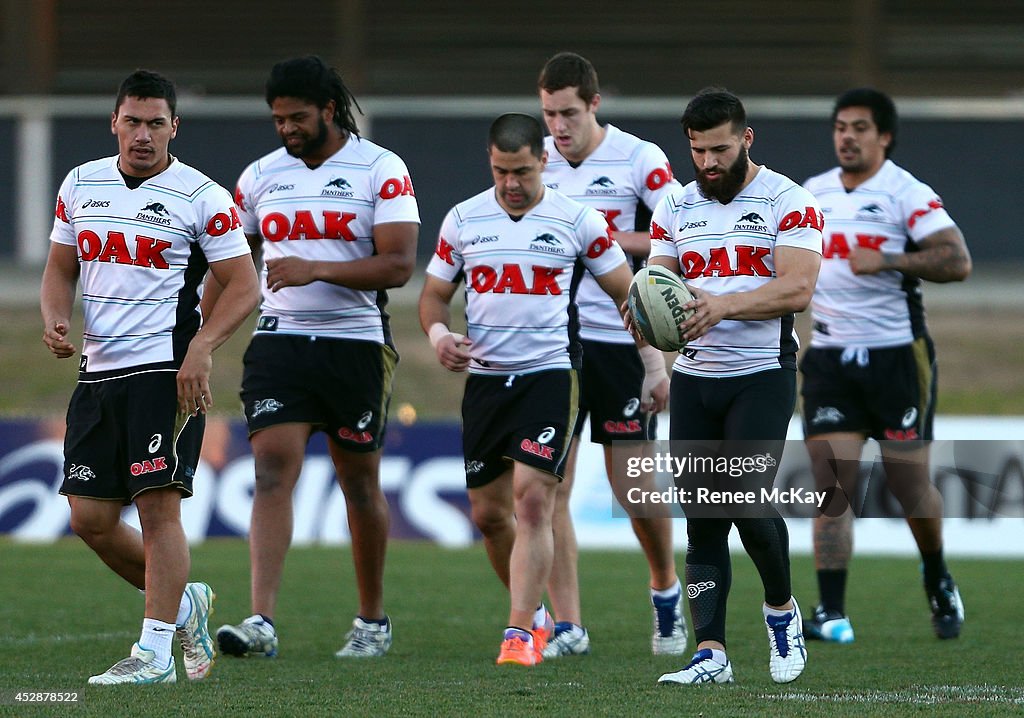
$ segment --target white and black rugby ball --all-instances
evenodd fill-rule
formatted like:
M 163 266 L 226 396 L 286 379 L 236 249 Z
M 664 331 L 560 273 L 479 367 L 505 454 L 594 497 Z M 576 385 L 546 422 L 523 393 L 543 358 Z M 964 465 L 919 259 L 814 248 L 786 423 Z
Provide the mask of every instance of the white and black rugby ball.
M 693 299 L 693 295 L 676 274 L 659 265 L 650 265 L 636 273 L 629 289 L 628 304 L 635 326 L 647 343 L 663 351 L 680 351 L 686 344 L 680 325 L 692 316 L 694 310 L 684 310 L 683 306 Z

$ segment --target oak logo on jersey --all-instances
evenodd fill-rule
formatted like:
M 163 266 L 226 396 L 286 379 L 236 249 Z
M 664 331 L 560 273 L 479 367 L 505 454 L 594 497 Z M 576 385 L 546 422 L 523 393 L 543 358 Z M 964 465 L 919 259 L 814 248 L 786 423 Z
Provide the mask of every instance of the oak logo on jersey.
M 226 212 L 220 212 L 213 215 L 208 222 L 206 228 L 206 232 L 211 236 L 221 236 L 227 232 L 241 227 L 242 223 L 237 213 L 237 209 L 233 206 L 229 206 Z
M 58 196 L 57 202 L 55 210 L 55 216 L 62 221 L 68 224 L 70 221 L 67 215 L 66 206 L 61 196 Z
M 351 184 L 345 178 L 340 177 L 333 178 L 324 185 L 321 196 L 327 196 L 349 198 L 354 196 L 354 190 Z
M 349 226 L 357 217 L 356 213 L 325 210 L 321 213 L 324 221 L 322 231 L 310 210 L 299 210 L 291 217 L 279 212 L 268 213 L 261 221 L 261 233 L 268 241 L 297 240 L 342 239 L 348 241 L 356 241 L 356 236 Z
M 585 195 L 615 195 L 619 192 L 615 187 L 613 180 L 606 176 L 599 176 L 590 183 L 585 191 Z
M 713 247 L 707 250 L 707 256 L 698 251 L 687 251 L 680 257 L 681 275 L 687 279 L 694 279 L 698 277 L 756 276 L 763 277 L 772 277 L 774 273 L 767 266 L 763 260 L 771 254 L 770 248 L 747 245 L 737 245 L 731 248 L 725 247 Z
M 943 203 L 939 197 L 936 197 L 929 201 L 926 208 L 915 210 L 909 217 L 907 222 L 908 228 L 913 228 L 918 219 L 928 214 L 934 210 L 943 209 Z
M 110 200 L 99 200 L 87 199 L 81 206 L 82 209 L 95 208 L 107 208 L 110 204 Z
M 798 228 L 805 228 L 810 227 L 819 231 L 822 231 L 824 227 L 824 215 L 816 208 L 808 205 L 803 211 L 795 210 L 786 214 L 779 223 L 778 232 L 783 232 Z
M 629 419 L 621 421 L 606 420 L 603 425 L 604 431 L 609 434 L 636 434 L 641 432 L 642 427 L 640 421 L 636 419 Z
M 532 440 L 528 438 L 523 438 L 519 446 L 523 451 L 547 460 L 554 460 L 553 447 L 546 445 L 555 437 L 556 431 L 552 425 L 544 429 L 538 436 L 536 440 Z
M 399 196 L 416 196 L 409 175 L 404 175 L 401 179 L 391 178 L 387 180 L 383 183 L 379 192 L 379 196 L 385 200 L 392 199 Z
M 733 231 L 749 231 L 764 233 L 769 233 L 770 231 L 763 218 L 757 212 L 748 212 L 740 217 L 734 226 Z
M 157 457 L 151 460 L 146 460 L 139 462 L 132 463 L 130 467 L 130 473 L 134 476 L 139 476 L 143 474 L 150 473 L 167 469 L 166 457 Z
M 673 241 L 672 235 L 664 228 L 652 221 L 650 228 L 650 237 L 652 240 L 669 241 Z
M 517 264 L 506 263 L 498 270 L 485 264 L 473 267 L 469 274 L 469 287 L 474 291 L 481 294 L 489 292 L 499 294 L 536 295 L 562 295 L 562 289 L 558 283 L 558 278 L 562 273 L 563 269 L 538 266 L 523 267 Z M 531 276 L 531 283 L 527 285 L 526 275 Z
M 171 242 L 140 235 L 133 237 L 134 248 L 129 246 L 129 241 L 122 232 L 109 231 L 105 240 L 92 230 L 84 230 L 77 235 L 77 242 L 81 261 L 95 261 L 164 269 L 168 269 L 169 265 L 162 253 L 172 246 Z
M 173 221 L 170 217 L 170 213 L 164 204 L 155 201 L 151 201 L 144 205 L 136 216 L 136 219 L 164 226 L 170 225 Z
M 659 189 L 666 184 L 672 181 L 673 177 L 673 173 L 671 168 L 670 163 L 666 162 L 664 166 L 656 169 L 649 173 L 645 181 L 646 186 L 649 190 L 654 191 Z
M 354 430 L 348 427 L 340 427 L 337 432 L 338 437 L 343 440 L 351 441 L 360 444 L 367 444 L 373 442 L 373 437 L 370 432 L 363 430 Z
M 453 248 L 443 237 L 439 237 L 437 245 L 434 253 L 442 260 L 448 264 L 454 266 L 454 261 L 452 256 Z
M 845 259 L 849 256 L 852 246 L 863 247 L 869 249 L 880 251 L 881 246 L 887 239 L 884 235 L 855 234 L 853 245 L 845 234 L 840 232 L 832 232 L 823 241 L 823 259 L 829 259 L 834 258 Z
M 619 229 L 616 223 L 616 218 L 622 214 L 622 210 L 602 209 L 597 210 L 603 215 L 606 221 L 608 228 L 613 231 L 618 231 Z
M 563 255 L 567 253 L 566 249 L 562 247 L 559 239 L 550 233 L 543 233 L 536 236 L 529 245 L 529 249 L 546 253 L 553 254 Z

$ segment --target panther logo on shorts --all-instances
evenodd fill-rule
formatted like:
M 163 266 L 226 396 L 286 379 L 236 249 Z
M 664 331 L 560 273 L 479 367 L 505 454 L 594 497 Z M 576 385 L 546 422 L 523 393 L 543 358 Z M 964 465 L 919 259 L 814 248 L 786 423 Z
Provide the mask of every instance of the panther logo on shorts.
M 272 398 L 257 400 L 253 403 L 253 407 L 251 415 L 253 419 L 261 415 L 275 412 L 284 406 L 284 404 Z
M 96 475 L 92 469 L 85 465 L 72 464 L 68 472 L 68 479 L 85 482 L 96 478 Z

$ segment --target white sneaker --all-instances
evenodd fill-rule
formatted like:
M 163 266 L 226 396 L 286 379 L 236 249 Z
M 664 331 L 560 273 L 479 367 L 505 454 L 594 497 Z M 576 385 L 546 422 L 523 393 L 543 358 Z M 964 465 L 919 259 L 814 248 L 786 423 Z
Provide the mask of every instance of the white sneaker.
M 796 679 L 804 670 L 807 657 L 802 627 L 802 618 L 796 599 L 792 598 L 793 610 L 781 616 L 764 615 L 769 639 L 770 651 L 769 669 L 773 680 L 777 683 L 787 683 Z
M 367 622 L 357 616 L 353 622 L 353 627 L 346 635 L 347 642 L 343 648 L 336 652 L 335 656 L 339 658 L 352 657 L 377 657 L 385 655 L 392 644 L 392 625 L 390 619 L 386 617 L 386 622 L 383 626 L 375 622 Z
M 714 660 L 710 649 L 703 649 L 696 652 L 688 665 L 681 670 L 676 672 L 663 674 L 658 680 L 658 684 L 679 684 L 686 685 L 708 683 L 730 683 L 734 681 L 731 665 L 727 657 L 724 665 Z
M 653 655 L 685 655 L 688 638 L 688 628 L 682 610 L 682 589 L 673 600 L 667 599 L 651 598 L 654 618 L 654 627 L 651 644 Z
M 189 680 L 200 680 L 206 677 L 212 668 L 216 653 L 213 639 L 209 632 L 208 619 L 213 610 L 212 604 L 216 596 L 210 586 L 201 582 L 194 582 L 186 584 L 186 590 L 192 602 L 192 610 L 184 625 L 177 627 L 176 634 L 182 647 L 184 667 Z
M 254 655 L 261 655 L 269 658 L 277 656 L 278 640 L 274 627 L 257 614 L 244 620 L 240 625 L 224 625 L 219 628 L 216 635 L 217 644 L 222 654 L 243 657 Z
M 588 633 L 585 627 L 567 622 L 559 622 L 555 627 L 554 634 L 542 651 L 542 655 L 545 660 L 566 656 L 588 654 L 590 650 L 590 642 Z
M 144 649 L 136 642 L 132 647 L 130 656 L 116 663 L 104 673 L 90 677 L 88 681 L 88 685 L 141 684 L 176 683 L 176 671 L 173 656 L 167 668 L 159 668 L 154 665 L 155 651 Z

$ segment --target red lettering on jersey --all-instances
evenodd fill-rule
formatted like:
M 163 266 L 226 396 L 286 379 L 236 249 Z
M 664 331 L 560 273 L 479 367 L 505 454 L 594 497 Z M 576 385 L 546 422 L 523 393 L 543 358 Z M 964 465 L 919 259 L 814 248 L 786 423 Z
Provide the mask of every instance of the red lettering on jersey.
M 504 264 L 502 273 L 492 291 L 496 293 L 526 294 L 528 291 L 519 265 L 513 264 Z
M 489 291 L 494 285 L 497 280 L 497 274 L 494 269 L 488 266 L 478 266 L 473 268 L 471 272 L 470 285 L 475 292 L 482 293 Z
M 167 469 L 166 457 L 157 457 L 151 461 L 147 460 L 140 462 L 133 463 L 130 467 L 130 471 L 133 476 L 139 476 L 139 475 Z
M 278 212 L 274 212 L 265 216 L 261 223 L 261 231 L 264 237 L 270 241 L 281 241 L 287 236 L 290 229 L 290 223 L 288 219 L 284 214 Z
M 439 237 L 435 252 L 437 256 L 448 264 L 454 266 L 454 262 L 452 256 L 453 248 L 443 237 Z
M 772 276 L 772 273 L 764 263 L 764 258 L 770 255 L 770 249 L 766 247 L 757 247 L 746 245 L 738 245 L 735 247 L 736 257 L 736 269 L 735 274 L 742 276 Z
M 347 226 L 358 216 L 354 213 L 346 212 L 341 213 L 336 211 L 323 211 L 325 223 L 324 237 L 328 239 L 343 239 L 346 241 L 356 241 L 356 237 L 352 230 Z
M 681 276 L 689 279 L 693 279 L 703 275 L 706 263 L 702 255 L 697 252 L 691 251 L 686 251 L 680 258 Z
M 592 259 L 596 259 L 613 246 L 614 242 L 611 236 L 611 228 L 608 228 L 606 234 L 594 240 L 590 245 L 587 251 L 587 256 Z
M 241 222 L 239 217 L 235 208 L 231 207 L 228 212 L 221 212 L 214 215 L 209 221 L 206 228 L 206 232 L 211 236 L 220 236 L 231 230 L 235 229 L 241 226 Z
M 670 164 L 666 163 L 664 167 L 653 170 L 646 178 L 646 184 L 647 188 L 653 191 L 660 188 L 672 180 L 673 176 Z
M 672 241 L 672 238 L 667 230 L 656 223 L 652 221 L 650 229 L 650 238 L 653 240 Z
M 563 292 L 557 282 L 558 277 L 564 271 L 560 268 L 553 268 L 533 266 L 533 285 L 529 292 L 534 295 L 559 295 Z
M 301 210 L 296 212 L 294 222 L 288 234 L 288 240 L 306 239 L 311 240 L 324 238 L 316 224 L 311 212 L 307 210 Z
M 70 223 L 66 211 L 66 206 L 61 196 L 59 194 L 55 210 L 55 216 L 62 221 L 66 223 Z
M 401 180 L 394 178 L 386 180 L 381 187 L 379 194 L 381 198 L 387 200 L 402 195 L 416 196 L 409 176 L 405 175 Z
M 136 237 L 137 246 L 136 257 L 133 263 L 137 266 L 145 266 L 158 269 L 168 269 L 169 265 L 166 259 L 162 256 L 162 252 L 172 246 L 171 242 L 164 240 L 159 240 L 141 235 Z
M 641 432 L 641 425 L 638 420 L 632 419 L 625 421 L 618 421 L 608 420 L 604 422 L 603 427 L 606 433 L 615 434 L 633 434 Z
M 616 224 L 615 219 L 622 214 L 622 210 L 599 210 L 605 218 L 610 230 L 614 231 L 618 231 L 619 229 Z
M 828 259 L 834 258 L 845 259 L 849 256 L 851 249 L 849 241 L 843 233 L 833 232 L 829 237 L 823 248 L 823 258 Z M 856 234 L 855 239 L 856 246 L 876 250 L 880 250 L 881 245 L 886 241 L 886 236 L 876 235 Z
M 362 444 L 370 443 L 373 439 L 372 435 L 366 431 L 355 431 L 347 427 L 340 427 L 337 432 L 338 436 L 342 439 L 351 441 Z
M 936 197 L 928 202 L 927 208 L 923 209 L 919 209 L 913 212 L 908 219 L 908 228 L 913 228 L 918 219 L 934 210 L 943 208 L 943 205 L 941 199 Z
M 537 456 L 544 459 L 553 460 L 553 447 L 541 445 L 539 442 L 524 438 L 521 442 L 520 447 L 523 451 Z
M 727 250 L 723 246 L 710 249 L 709 258 L 705 268 L 702 273 L 706 277 L 713 276 L 724 277 L 731 276 L 735 273 L 732 268 Z
M 82 261 L 91 261 L 96 259 L 102 249 L 102 241 L 98 235 L 94 232 L 89 230 L 84 230 L 78 234 L 77 241 L 79 249 L 79 253 Z
M 858 246 L 876 250 L 880 250 L 881 245 L 887 240 L 885 236 L 857 234 L 856 237 L 856 241 Z
M 236 185 L 234 196 L 234 201 L 236 206 L 240 209 L 245 210 L 244 201 L 245 201 L 245 197 L 240 187 Z
M 804 212 L 796 211 L 791 212 L 784 216 L 779 224 L 778 231 L 782 232 L 797 228 L 805 228 L 809 226 L 820 231 L 824 228 L 824 218 L 822 213 L 815 208 L 808 206 Z
M 893 429 L 884 429 L 884 438 L 887 440 L 902 441 L 919 440 L 919 435 L 916 429 L 912 428 L 907 430 Z
M 125 235 L 120 232 L 113 232 L 108 232 L 107 239 L 101 252 L 96 261 L 103 262 L 115 262 L 121 264 L 132 264 L 133 260 L 127 246 Z

